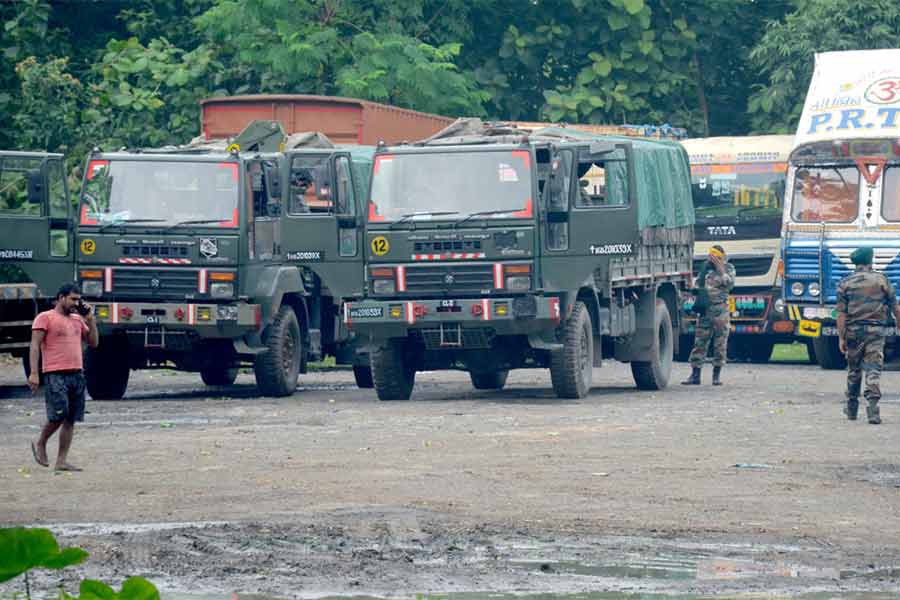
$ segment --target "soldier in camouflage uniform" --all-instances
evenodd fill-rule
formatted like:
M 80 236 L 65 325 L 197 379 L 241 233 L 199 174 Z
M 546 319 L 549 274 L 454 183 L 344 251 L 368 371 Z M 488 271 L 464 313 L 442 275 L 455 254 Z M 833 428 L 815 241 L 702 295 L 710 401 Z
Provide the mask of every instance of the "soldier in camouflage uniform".
M 890 313 L 900 323 L 900 311 L 893 286 L 883 274 L 872 270 L 873 252 L 872 248 L 859 248 L 851 254 L 851 260 L 856 266 L 856 270 L 841 281 L 838 287 L 836 308 L 838 312 L 837 326 L 840 339 L 840 349 L 846 355 L 848 367 L 845 415 L 850 420 L 856 420 L 862 379 L 862 370 L 866 371 L 866 385 L 864 395 L 867 402 L 867 416 L 869 424 L 881 424 L 878 403 L 881 397 L 880 377 L 884 356 L 884 331 Z
M 689 358 L 692 368 L 691 376 L 681 383 L 685 385 L 700 385 L 701 368 L 711 341 L 713 345 L 713 385 L 721 385 L 721 371 L 726 359 L 727 340 L 730 332 L 730 314 L 728 302 L 729 292 L 733 289 L 735 281 L 735 268 L 728 262 L 724 249 L 717 244 L 710 249 L 708 259 L 699 276 L 705 277 L 705 288 L 708 302 L 705 313 L 699 316 L 696 325 L 694 346 Z

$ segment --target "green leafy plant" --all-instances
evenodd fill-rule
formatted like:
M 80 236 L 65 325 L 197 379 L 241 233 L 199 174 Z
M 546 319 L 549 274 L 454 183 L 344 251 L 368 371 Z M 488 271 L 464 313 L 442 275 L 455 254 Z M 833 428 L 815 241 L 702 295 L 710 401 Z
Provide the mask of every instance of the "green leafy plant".
M 16 527 L 18 528 L 0 528 L 0 582 L 8 581 L 21 575 L 25 575 L 26 597 L 31 598 L 30 584 L 28 576 L 30 571 L 37 568 L 59 570 L 82 563 L 89 556 L 86 551 L 77 547 L 61 549 L 52 533 L 48 529 Z M 159 592 L 152 583 L 142 577 L 131 577 L 123 582 L 121 590 L 117 592 L 106 584 L 95 580 L 85 579 L 80 584 L 78 597 L 71 596 L 60 589 L 60 600 L 159 600 Z

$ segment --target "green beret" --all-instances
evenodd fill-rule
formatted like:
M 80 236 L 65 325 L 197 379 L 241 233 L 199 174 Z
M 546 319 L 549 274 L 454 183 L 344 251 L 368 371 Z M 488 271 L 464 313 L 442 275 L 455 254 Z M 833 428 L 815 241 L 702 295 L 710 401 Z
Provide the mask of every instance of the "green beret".
M 857 265 L 867 265 L 872 264 L 874 251 L 872 247 L 862 247 L 855 250 L 850 256 L 852 262 Z

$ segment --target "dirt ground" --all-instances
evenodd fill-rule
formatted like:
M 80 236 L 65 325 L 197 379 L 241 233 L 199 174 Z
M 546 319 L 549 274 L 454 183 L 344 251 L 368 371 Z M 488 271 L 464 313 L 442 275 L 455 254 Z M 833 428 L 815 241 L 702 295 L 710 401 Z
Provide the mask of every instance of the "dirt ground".
M 145 575 L 169 593 L 216 594 L 256 592 L 285 597 L 368 595 L 400 597 L 453 592 L 572 593 L 590 591 L 732 595 L 754 592 L 798 593 L 867 591 L 900 592 L 900 374 L 889 371 L 882 376 L 884 425 L 848 422 L 840 415 L 844 374 L 805 365 L 728 365 L 723 387 L 690 387 L 676 384 L 659 393 L 636 392 L 627 366 L 614 363 L 596 371 L 593 394 L 581 401 L 558 401 L 552 394 L 546 372 L 514 371 L 504 392 L 475 392 L 464 373 L 420 373 L 411 402 L 379 403 L 372 390 L 357 390 L 347 370 L 303 375 L 299 392 L 286 399 L 257 398 L 251 374 L 229 389 L 205 389 L 197 374 L 134 372 L 126 401 L 89 403 L 86 421 L 78 429 L 70 460 L 86 469 L 81 473 L 58 475 L 33 463 L 29 448 L 43 417 L 43 401 L 20 386 L 20 368 L 4 364 L 0 381 L 0 524 L 50 526 L 65 545 L 82 545 L 92 556 L 83 566 L 37 580 L 39 587 L 72 582 L 85 575 L 116 581 L 127 575 Z M 683 379 L 689 368 L 677 363 L 674 378 Z

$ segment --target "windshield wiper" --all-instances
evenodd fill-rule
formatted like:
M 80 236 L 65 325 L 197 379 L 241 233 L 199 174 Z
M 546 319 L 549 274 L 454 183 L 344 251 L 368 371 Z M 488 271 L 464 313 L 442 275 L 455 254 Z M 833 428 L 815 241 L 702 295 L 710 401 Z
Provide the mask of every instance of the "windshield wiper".
M 98 232 L 102 232 L 111 227 L 123 226 L 127 224 L 136 223 L 165 222 L 167 219 L 147 218 L 143 218 L 141 219 L 119 219 L 111 221 L 100 226 Z
M 186 220 L 175 223 L 163 229 L 162 232 L 170 231 L 181 226 L 188 225 L 201 224 L 218 223 L 229 220 L 225 218 L 220 218 L 218 219 L 208 219 Z
M 393 229 L 395 225 L 402 223 L 419 216 L 444 216 L 458 214 L 458 211 L 419 211 L 402 215 L 400 219 L 390 224 L 389 229 Z
M 463 223 L 476 217 L 483 216 L 487 216 L 501 214 L 506 214 L 520 211 L 525 209 L 524 208 L 514 209 L 496 210 L 480 211 L 471 213 L 453 224 L 454 229 Z

